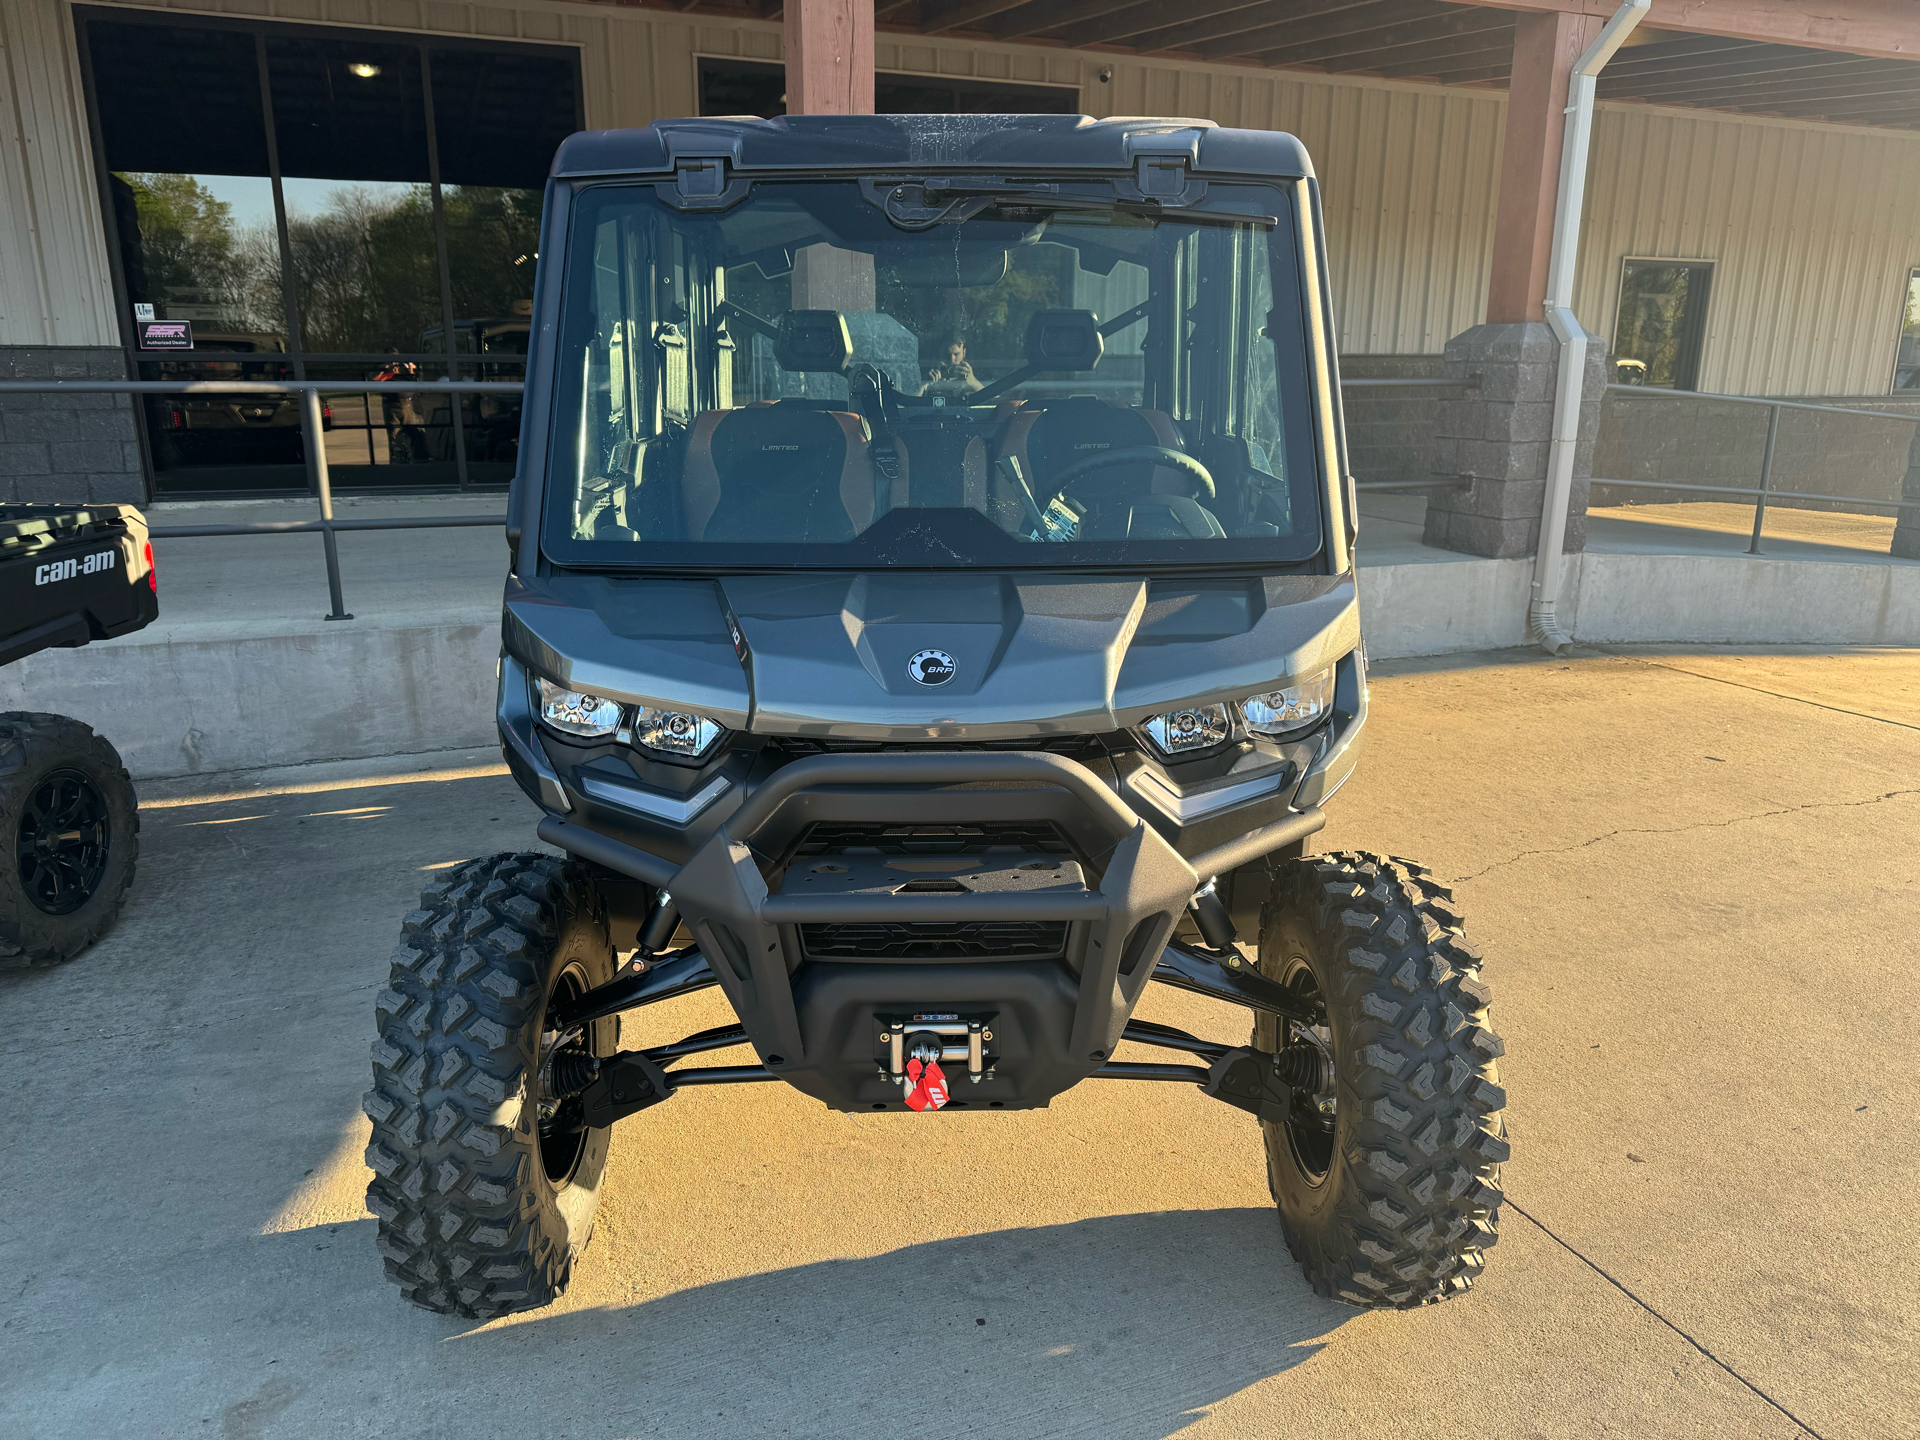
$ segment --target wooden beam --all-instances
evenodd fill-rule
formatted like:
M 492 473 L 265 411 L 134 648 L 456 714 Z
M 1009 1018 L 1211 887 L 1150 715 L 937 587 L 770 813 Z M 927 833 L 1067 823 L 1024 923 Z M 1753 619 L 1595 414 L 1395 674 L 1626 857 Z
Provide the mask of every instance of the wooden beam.
M 1915 84 L 1885 79 L 1869 79 L 1808 86 L 1765 83 L 1745 86 L 1699 87 L 1657 92 L 1637 90 L 1632 95 L 1612 98 L 1633 98 L 1659 103 L 1672 100 L 1701 105 L 1722 105 L 1731 103 L 1792 102 L 1845 99 L 1856 97 L 1904 95 L 1913 99 L 1917 93 Z
M 1421 43 L 1466 34 L 1509 31 L 1513 22 L 1500 12 L 1463 7 L 1448 13 L 1350 32 L 1321 39 L 1302 35 L 1300 25 L 1281 23 L 1199 46 L 1183 46 L 1204 55 L 1286 54 L 1287 60 L 1319 62 L 1399 44 Z
M 1921 60 L 1921 9 L 1910 0 L 1655 0 L 1643 24 L 1664 30 L 1838 51 L 1886 59 Z M 1515 11 L 1570 14 L 1606 19 L 1618 8 L 1618 0 L 1466 0 Z
M 936 34 L 949 30 L 975 27 L 981 22 L 1026 4 L 1029 0 L 958 0 L 954 3 L 938 6 L 922 3 L 920 33 Z
M 1138 0 L 1037 0 L 1037 3 L 1025 4 L 989 22 L 986 27 L 997 39 L 1010 39 L 1035 34 L 1100 18 L 1134 5 Z
M 1328 6 L 1304 18 L 1299 0 L 1270 0 L 1169 23 L 1165 18 L 1167 11 L 1164 1 L 1159 7 L 1163 18 L 1154 26 L 1134 32 L 1133 42 L 1141 49 L 1188 48 L 1198 43 L 1288 24 L 1305 39 L 1326 38 L 1389 23 L 1405 17 L 1409 9 L 1404 0 L 1355 0 Z M 1120 37 L 1089 34 L 1075 36 L 1076 43 L 1091 44 Z
M 1886 129 L 1914 130 L 1918 126 L 1913 106 L 1894 105 L 1878 102 L 1866 102 L 1842 104 L 1781 102 L 1764 108 L 1757 105 L 1745 111 L 1750 113 L 1774 115 L 1786 118 L 1818 119 L 1841 123 L 1864 124 Z
M 1835 57 L 1823 63 L 1796 62 L 1789 60 L 1711 66 L 1693 66 L 1645 70 L 1617 75 L 1604 71 L 1597 86 L 1597 95 L 1608 96 L 1621 89 L 1651 85 L 1661 87 L 1708 86 L 1730 82 L 1778 83 L 1790 77 L 1813 80 L 1828 76 L 1883 73 L 1900 74 L 1902 70 L 1866 70 L 1858 67 L 1879 66 L 1885 62 L 1865 61 L 1855 57 Z M 1827 55 L 1832 52 L 1800 52 Z M 1913 73 L 1913 67 L 1902 67 L 1908 73 Z
M 1362 56 L 1344 68 L 1365 71 L 1390 78 L 1422 76 L 1449 84 L 1455 76 L 1471 73 L 1479 76 L 1491 73 L 1497 77 L 1511 72 L 1512 56 L 1511 43 L 1501 45 L 1417 56 L 1390 62 L 1373 62 Z
M 1177 32 L 1215 26 L 1252 25 L 1282 18 L 1294 7 L 1286 0 L 1229 0 L 1221 7 L 1210 11 L 1204 20 L 1169 26 L 1166 0 L 1140 0 L 1128 9 L 1076 30 L 1073 43 L 1080 45 L 1114 44 L 1163 31 Z M 1210 35 L 1236 33 L 1231 29 L 1216 29 Z M 1378 0 L 1360 0 L 1360 3 L 1378 3 Z M 1259 15 L 1259 20 L 1244 19 Z

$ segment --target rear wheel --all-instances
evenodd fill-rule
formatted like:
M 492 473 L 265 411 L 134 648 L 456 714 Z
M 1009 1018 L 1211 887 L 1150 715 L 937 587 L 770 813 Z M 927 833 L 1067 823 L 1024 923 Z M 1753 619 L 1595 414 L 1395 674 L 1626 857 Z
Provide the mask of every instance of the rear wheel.
M 59 715 L 0 712 L 0 964 L 52 965 L 69 959 L 111 929 L 131 888 L 138 852 L 138 812 L 134 789 L 114 747 L 81 722 Z
M 612 1019 L 563 1034 L 550 1019 L 560 1005 L 613 977 L 615 963 L 603 907 L 586 872 L 556 856 L 504 854 L 464 864 L 423 891 L 420 909 L 406 917 L 386 988 L 375 1001 L 379 1036 L 373 1047 L 374 1084 L 363 1104 L 375 1126 L 366 1157 L 375 1174 L 367 1193 L 388 1275 L 410 1301 L 429 1310 L 482 1319 L 543 1306 L 562 1294 L 592 1233 L 611 1131 L 579 1126 L 576 1093 L 595 1057 L 615 1049 Z
M 1310 1028 L 1262 1016 L 1254 1040 L 1264 1051 L 1311 1045 L 1324 1056 L 1320 1088 L 1298 1091 L 1287 1122 L 1262 1122 L 1271 1188 L 1289 1248 L 1318 1293 L 1362 1306 L 1407 1308 L 1440 1300 L 1469 1289 L 1497 1235 L 1500 1165 L 1509 1151 L 1498 1114 L 1506 1101 L 1494 1066 L 1503 1046 L 1487 1025 L 1488 990 L 1479 980 L 1480 957 L 1467 943 L 1452 895 L 1418 866 L 1361 852 L 1293 859 L 1277 868 L 1274 893 L 1263 914 L 1259 962 L 1263 973 L 1320 1007 L 1325 1023 Z

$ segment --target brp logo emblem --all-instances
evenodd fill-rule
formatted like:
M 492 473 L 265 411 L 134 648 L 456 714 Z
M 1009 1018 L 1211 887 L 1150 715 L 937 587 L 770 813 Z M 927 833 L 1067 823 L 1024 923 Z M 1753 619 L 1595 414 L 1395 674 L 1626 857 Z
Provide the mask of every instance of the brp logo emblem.
M 910 658 L 907 669 L 911 678 L 918 683 L 927 686 L 939 686 L 951 681 L 956 672 L 956 664 L 952 656 L 942 650 L 929 649 L 918 652 Z

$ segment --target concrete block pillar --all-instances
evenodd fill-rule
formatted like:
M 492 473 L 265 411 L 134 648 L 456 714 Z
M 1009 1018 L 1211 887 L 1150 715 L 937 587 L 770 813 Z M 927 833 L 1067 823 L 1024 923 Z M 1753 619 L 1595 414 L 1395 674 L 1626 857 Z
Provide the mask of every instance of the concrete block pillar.
M 1898 512 L 1891 544 L 1891 555 L 1913 559 L 1921 559 L 1921 554 L 1918 550 L 1917 511 L 1921 506 L 1921 432 L 1910 440 L 1906 469 L 1901 488 L 1902 507 Z
M 1456 471 L 1470 482 L 1465 492 L 1436 492 L 1429 498 L 1424 537 L 1429 545 L 1489 557 L 1533 556 L 1538 545 L 1560 350 L 1544 315 L 1569 87 L 1573 65 L 1603 23 L 1598 17 L 1549 11 L 1517 14 L 1486 323 L 1451 339 L 1444 350 L 1446 378 L 1479 383 L 1443 405 L 1438 437 L 1440 469 Z M 1603 345 L 1597 339 L 1589 344 L 1573 490 L 1570 499 L 1567 550 L 1583 549 L 1588 485 L 1605 373 Z
M 1465 490 L 1429 493 L 1423 541 L 1431 546 L 1489 557 L 1530 557 L 1536 553 L 1546 482 L 1560 346 L 1545 321 L 1479 325 L 1447 342 L 1443 363 L 1445 377 L 1472 385 L 1442 404 L 1437 434 L 1438 468 L 1458 473 L 1468 483 Z M 1600 344 L 1589 345 L 1565 547 L 1570 553 L 1584 549 L 1587 499 L 1605 379 L 1605 355 Z

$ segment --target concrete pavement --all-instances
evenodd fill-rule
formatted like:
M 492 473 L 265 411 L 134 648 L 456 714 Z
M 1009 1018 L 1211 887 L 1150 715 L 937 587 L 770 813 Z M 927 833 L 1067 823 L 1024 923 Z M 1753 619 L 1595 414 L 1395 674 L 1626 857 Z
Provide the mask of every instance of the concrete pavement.
M 1913 653 L 1667 651 L 1556 659 L 1512 651 L 1379 667 L 1365 761 L 1320 843 L 1416 855 L 1457 885 L 1493 985 L 1514 1149 L 1501 1244 L 1475 1293 L 1421 1313 L 1360 1314 L 1313 1297 L 1279 1242 L 1252 1119 L 1181 1088 L 1092 1081 L 1034 1114 L 844 1117 L 772 1086 L 696 1091 L 620 1125 L 598 1234 L 566 1299 L 545 1311 L 477 1328 L 407 1308 L 379 1274 L 360 1158 L 372 1008 L 400 916 L 431 871 L 476 853 L 528 846 L 534 813 L 485 751 L 148 787 L 141 882 L 119 931 L 63 970 L 0 974 L 0 1085 L 13 1101 L 7 1206 L 0 1209 L 0 1430 L 11 1435 L 1914 1435 L 1916 1431 L 1916 729 Z M 1246 1024 L 1226 1007 L 1156 987 L 1142 1014 L 1226 1037 Z M 710 993 L 641 1014 L 650 1041 L 724 1018 Z

